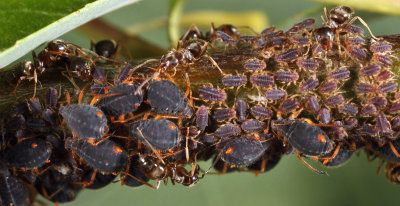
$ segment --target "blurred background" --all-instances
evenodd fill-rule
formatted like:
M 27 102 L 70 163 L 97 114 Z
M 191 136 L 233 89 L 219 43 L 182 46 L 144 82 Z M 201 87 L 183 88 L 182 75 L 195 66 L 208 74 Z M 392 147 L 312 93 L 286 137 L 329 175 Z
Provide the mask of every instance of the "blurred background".
M 365 154 L 362 152 L 358 155 L 354 155 L 349 163 L 340 168 L 332 169 L 321 168 L 317 163 L 313 163 L 317 168 L 327 170 L 330 176 L 322 176 L 314 173 L 306 167 L 293 155 L 283 157 L 277 166 L 269 172 L 255 176 L 249 173 L 233 173 L 222 175 L 208 175 L 192 188 L 187 188 L 180 185 L 174 186 L 162 186 L 157 190 L 144 186 L 134 189 L 129 187 L 121 186 L 119 182 L 108 186 L 103 189 L 94 191 L 86 190 L 82 191 L 74 202 L 65 205 L 95 205 L 99 206 L 114 205 L 188 205 L 193 206 L 202 205 L 278 205 L 282 206 L 305 205 L 309 206 L 316 205 L 389 205 L 400 201 L 400 186 L 393 185 L 387 181 L 383 174 L 377 176 L 378 161 L 368 162 Z M 128 47 L 134 59 L 155 56 L 157 57 L 170 48 L 167 29 L 168 1 L 156 0 L 145 0 L 106 15 L 60 37 L 65 40 L 89 48 L 91 39 L 96 41 L 106 38 L 113 38 L 120 41 L 124 47 Z M 315 17 L 319 26 L 324 4 L 316 2 L 297 0 L 232 0 L 228 1 L 206 0 L 186 0 L 183 11 L 181 33 L 193 23 L 199 25 L 203 31 L 209 28 L 211 20 L 215 22 L 216 26 L 223 23 L 231 23 L 237 26 L 252 26 L 257 32 L 266 26 L 275 25 L 280 29 L 287 29 L 294 23 L 306 17 Z M 369 25 L 375 35 L 394 34 L 400 34 L 400 18 L 357 10 L 355 14 L 362 17 Z M 202 168 L 208 168 L 211 162 L 200 163 Z M 347 1 L 338 1 L 341 5 L 346 5 Z M 330 9 L 334 5 L 327 5 Z

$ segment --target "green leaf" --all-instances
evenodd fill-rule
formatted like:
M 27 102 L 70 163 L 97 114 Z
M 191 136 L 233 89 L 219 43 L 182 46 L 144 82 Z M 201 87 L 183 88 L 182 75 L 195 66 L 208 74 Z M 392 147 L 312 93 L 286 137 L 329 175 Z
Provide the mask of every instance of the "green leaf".
M 394 15 L 400 15 L 400 1 L 398 0 L 353 0 L 349 1 L 327 0 L 314 0 L 312 1 L 317 1 L 325 4 L 344 5 L 348 6 L 354 9 L 357 9 L 380 13 Z
M 179 31 L 180 33 L 179 27 L 179 23 L 181 18 L 185 0 L 170 0 L 169 2 L 170 6 L 169 13 L 168 18 L 169 16 L 168 27 L 168 32 L 171 46 L 176 46 L 179 39 Z
M 137 0 L 100 0 L 96 1 L 90 0 L 25 0 L 23 1 L 17 0 L 0 1 L 0 23 L 1 27 L 0 32 L 0 68 L 4 67 L 32 50 L 44 42 L 52 40 L 69 31 L 85 23 L 106 13 L 131 3 L 139 1 Z

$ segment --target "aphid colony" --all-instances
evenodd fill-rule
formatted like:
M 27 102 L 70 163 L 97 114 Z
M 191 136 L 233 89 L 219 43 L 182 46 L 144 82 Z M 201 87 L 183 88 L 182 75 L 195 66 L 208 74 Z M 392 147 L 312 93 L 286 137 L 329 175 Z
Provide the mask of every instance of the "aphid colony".
M 28 205 L 34 202 L 36 191 L 53 202 L 67 202 L 73 200 L 82 188 L 93 189 L 101 188 L 114 181 L 120 181 L 122 185 L 136 187 L 144 184 L 157 189 L 161 182 L 191 186 L 206 176 L 213 167 L 219 174 L 235 171 L 250 171 L 256 174 L 268 171 L 277 165 L 283 155 L 293 153 L 312 170 L 321 174 L 326 173 L 315 169 L 302 158 L 317 160 L 328 167 L 344 165 L 356 150 L 365 149 L 368 154 L 388 162 L 385 171 L 389 181 L 400 185 L 400 115 L 400 95 L 397 82 L 393 79 L 391 55 L 392 44 L 378 37 L 365 38 L 363 29 L 352 24 L 358 19 L 369 29 L 365 22 L 359 17 L 352 18 L 353 11 L 344 5 L 325 12 L 322 27 L 314 26 L 315 19 L 307 19 L 294 25 L 288 31 L 276 30 L 273 26 L 251 36 L 242 36 L 236 27 L 228 24 L 216 27 L 212 24 L 210 31 L 205 35 L 194 25 L 183 35 L 177 49 L 173 49 L 158 60 L 152 59 L 135 66 L 117 59 L 118 44 L 108 40 L 93 43 L 95 51 L 89 50 L 61 40 L 54 40 L 37 56 L 33 52 L 34 62 L 21 63 L 23 73 L 18 84 L 27 79 L 34 79 L 36 83 L 45 70 L 57 67 L 63 68 L 62 74 L 70 81 L 79 96 L 71 98 L 67 90 L 50 88 L 44 94 L 36 93 L 36 87 L 32 98 L 13 107 L 12 115 L 1 121 L 0 158 L 0 205 Z M 213 60 L 220 50 L 228 56 L 229 52 L 252 51 L 233 63 L 235 70 L 230 69 L 225 62 Z M 213 77 L 213 85 L 209 79 L 198 80 L 193 75 L 200 64 L 209 64 L 218 76 Z M 98 62 L 116 64 L 120 69 L 112 82 Z M 210 168 L 200 168 L 197 162 L 213 159 Z M 157 184 L 153 185 L 148 180 L 155 180 Z M 82 98 L 90 99 L 82 104 Z M 82 89 L 78 82 L 84 83 Z

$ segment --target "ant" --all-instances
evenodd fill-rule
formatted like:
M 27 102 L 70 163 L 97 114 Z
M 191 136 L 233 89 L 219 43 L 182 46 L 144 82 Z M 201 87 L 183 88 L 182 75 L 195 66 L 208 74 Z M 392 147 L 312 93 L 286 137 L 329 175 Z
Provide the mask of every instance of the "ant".
M 373 39 L 378 39 L 373 34 L 366 22 L 358 16 L 351 18 L 355 11 L 349 7 L 345 6 L 337 6 L 329 11 L 324 7 L 325 16 L 321 15 L 323 22 L 323 26 L 314 30 L 315 36 L 317 41 L 320 45 L 323 50 L 328 51 L 331 49 L 334 37 L 336 38 L 336 42 L 338 46 L 339 54 L 341 54 L 340 43 L 340 35 L 348 33 L 349 29 L 356 20 L 358 20 L 367 28 Z

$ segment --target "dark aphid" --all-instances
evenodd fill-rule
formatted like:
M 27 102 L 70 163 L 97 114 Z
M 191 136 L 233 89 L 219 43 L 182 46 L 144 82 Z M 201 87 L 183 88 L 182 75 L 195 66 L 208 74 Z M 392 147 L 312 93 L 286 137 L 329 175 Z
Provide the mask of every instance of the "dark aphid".
M 381 67 L 379 65 L 373 64 L 371 65 L 370 65 L 360 70 L 360 76 L 372 76 L 377 74 L 381 69 Z
M 131 177 L 132 176 L 133 176 L 144 182 L 148 182 L 150 180 L 146 176 L 141 170 L 139 166 L 138 160 L 138 156 L 136 155 L 132 157 L 131 157 L 129 161 L 128 167 L 129 167 L 128 171 L 127 171 L 129 175 L 126 175 L 122 176 L 124 184 L 131 187 L 137 187 L 143 185 L 143 183 Z
M 97 83 L 93 83 L 95 84 L 91 85 L 90 89 L 92 93 L 96 95 L 97 94 L 105 94 L 107 90 L 107 85 L 105 84 Z
M 247 77 L 244 75 L 227 75 L 222 78 L 222 82 L 224 86 L 229 87 L 238 87 L 246 84 L 247 82 Z
M 331 28 L 327 27 L 322 27 L 315 30 L 315 37 L 321 49 L 325 51 L 329 51 L 332 47 L 332 43 L 334 36 L 334 34 Z
M 226 124 L 220 127 L 215 131 L 214 135 L 218 137 L 227 137 L 234 136 L 238 135 L 241 131 L 241 129 L 239 125 L 235 124 Z
M 91 170 L 86 170 L 82 177 L 81 183 L 82 182 L 92 183 L 85 187 L 85 189 L 91 189 L 95 190 L 96 189 L 100 189 L 112 183 L 116 176 L 115 174 L 109 173 L 111 174 L 96 173 L 93 182 L 91 182 L 91 179 L 93 175 L 94 169 L 89 169 Z
M 276 79 L 276 80 L 284 82 L 291 82 L 296 81 L 299 77 L 299 76 L 296 72 L 286 71 L 279 71 L 275 73 L 274 76 Z
M 232 109 L 226 108 L 219 108 L 221 109 L 216 109 L 213 114 L 213 118 L 218 121 L 222 121 L 229 120 L 235 117 L 236 117 L 236 111 Z
M 373 59 L 379 63 L 383 66 L 385 67 L 389 67 L 392 66 L 392 62 L 390 58 L 384 55 L 382 55 L 378 53 L 377 53 L 373 55 Z
M 320 85 L 318 90 L 320 91 L 318 92 L 325 93 L 331 93 L 336 90 L 338 86 L 336 82 L 334 81 L 327 81 L 329 82 L 325 82 L 321 84 Z
M 176 124 L 168 120 L 164 119 L 159 119 L 155 120 L 142 120 L 129 126 L 129 131 L 131 135 L 145 145 L 149 146 L 148 141 L 156 150 L 167 150 L 172 148 L 176 146 L 180 141 L 182 137 L 178 128 Z M 146 137 L 147 141 L 144 139 Z
M 306 69 L 308 70 L 315 71 L 319 66 L 319 62 L 314 59 L 299 59 L 296 61 L 296 65 L 300 68 Z
M 398 113 L 400 110 L 400 103 L 399 101 L 395 101 L 397 102 L 393 102 L 388 108 L 387 111 L 391 113 Z
M 344 80 L 350 77 L 350 71 L 348 69 L 344 68 L 340 69 L 338 69 L 334 71 L 329 74 L 328 75 L 328 79 L 335 80 Z
M 311 38 L 307 37 L 294 37 L 292 38 L 291 39 L 291 43 L 298 47 L 300 47 L 309 46 L 311 43 Z
M 273 115 L 273 111 L 268 108 L 261 106 L 257 106 L 257 105 L 250 108 L 250 112 L 253 116 L 254 118 L 259 119 L 268 119 L 272 117 Z
M 262 87 L 266 87 L 266 88 L 270 87 L 274 85 L 274 78 L 269 75 L 251 75 L 250 78 L 250 82 L 258 86 Z
M 378 150 L 380 154 L 383 158 L 392 162 L 400 162 L 400 157 L 395 153 L 398 153 L 400 150 L 400 139 L 396 139 L 398 140 L 391 141 L 387 143 L 381 147 L 378 148 Z
M 289 42 L 289 39 L 286 37 L 279 37 L 277 38 L 271 39 L 269 45 L 269 46 L 278 48 L 281 47 Z
M 388 163 L 386 166 L 385 171 L 387 179 L 392 183 L 398 185 L 400 184 L 400 168 L 398 163 Z
M 289 63 L 295 60 L 299 57 L 300 53 L 298 49 L 292 49 L 294 48 L 290 49 L 289 49 L 279 54 L 275 55 L 274 60 L 281 63 Z
M 310 95 L 306 97 L 306 108 L 312 112 L 312 113 L 317 114 L 320 109 L 320 107 L 319 103 L 317 99 L 314 95 Z
M 246 60 L 244 64 L 244 68 L 248 70 L 248 71 L 252 71 L 252 72 L 264 70 L 266 68 L 266 64 L 264 60 L 262 60 L 255 58 L 250 59 Z
M 102 142 L 97 145 L 93 145 L 85 141 L 79 140 L 67 139 L 65 147 L 73 151 L 74 152 L 92 167 L 97 170 L 101 172 L 111 173 L 112 172 L 117 172 L 126 166 L 128 158 L 127 152 L 120 146 L 111 140 L 106 140 Z
M 42 114 L 41 114 L 44 121 L 48 123 L 52 126 L 55 126 L 57 124 L 58 114 L 51 109 L 47 108 L 48 109 L 43 110 Z
M 233 172 L 238 171 L 239 171 L 239 168 L 237 167 L 232 167 L 227 163 L 220 159 L 216 161 L 215 163 L 217 156 L 215 157 L 213 161 L 215 164 L 213 168 L 217 171 L 218 171 L 218 174 L 224 174 Z
M 383 107 L 387 105 L 388 104 L 388 100 L 384 97 L 380 96 L 374 96 L 376 97 L 372 97 L 369 101 L 369 103 L 371 103 L 375 105 L 377 107 Z
M 356 86 L 356 88 L 357 92 L 362 93 L 371 93 L 375 91 L 375 89 L 374 85 L 367 83 L 366 83 L 360 82 L 362 83 L 358 83 Z
M 390 71 L 388 70 L 384 70 L 382 71 L 377 75 L 376 80 L 379 81 L 384 81 L 390 79 L 392 75 Z
M 122 84 L 115 87 L 111 89 L 106 93 L 105 97 L 100 98 L 95 104 L 95 106 L 100 108 L 106 115 L 118 116 L 132 112 L 136 111 L 143 101 L 143 94 L 139 92 L 140 93 L 134 94 L 138 87 L 139 86 L 135 85 Z M 164 103 L 168 103 L 164 101 Z
M 392 128 L 396 128 L 400 127 L 400 116 L 398 115 L 395 116 L 395 118 L 394 116 L 390 122 L 390 125 L 391 123 Z
M 75 75 L 79 78 L 85 81 L 91 78 L 92 77 L 91 72 L 92 74 L 92 67 L 90 62 L 84 58 L 79 56 L 71 56 L 70 59 L 69 70 L 70 68 L 71 73 Z
M 376 128 L 378 132 L 385 133 L 390 133 L 392 132 L 390 123 L 387 119 L 385 114 L 383 112 L 379 112 L 376 117 Z
M 261 35 L 264 35 L 273 33 L 275 30 L 275 26 L 270 26 L 272 27 L 265 28 L 262 32 L 261 30 Z
M 19 114 L 9 119 L 8 120 L 6 124 L 5 124 L 7 132 L 8 131 L 17 131 L 21 126 L 25 125 L 26 121 L 26 120 L 23 115 Z
M 201 87 L 198 90 L 200 98 L 204 100 L 211 101 L 222 102 L 226 100 L 227 99 L 227 95 L 225 92 L 212 87 L 213 86 L 206 85 Z M 160 92 L 164 92 L 162 89 Z
M 344 27 L 344 31 L 345 31 L 352 34 L 357 35 L 362 35 L 364 33 L 364 29 L 363 29 L 360 27 L 354 25 L 351 25 Z
M 287 99 L 284 101 L 282 103 L 279 107 L 278 109 L 281 113 L 285 114 L 289 112 L 291 112 L 297 109 L 300 105 L 300 103 L 297 98 L 293 97 L 294 98 Z
M 193 109 L 184 95 L 176 85 L 169 81 L 165 80 L 163 81 L 155 81 L 151 83 L 148 89 L 147 100 L 150 104 L 156 113 L 182 116 L 190 118 L 194 113 Z M 209 90 L 207 94 L 212 98 L 221 97 L 219 93 L 212 93 L 211 91 L 215 92 L 216 89 L 211 87 L 207 87 L 214 90 Z M 200 92 L 204 87 L 199 89 L 200 95 L 202 98 L 202 92 Z M 216 91 L 220 92 L 219 90 Z
M 281 37 L 285 36 L 285 34 L 283 30 L 279 30 L 274 32 L 268 33 L 266 33 L 262 34 L 262 37 L 268 40 L 275 38 Z
M 329 107 L 331 107 L 341 104 L 344 100 L 343 96 L 341 95 L 336 95 L 331 97 L 330 97 L 325 100 L 324 101 L 325 105 Z
M 128 64 L 126 64 L 121 70 L 118 74 L 117 78 L 115 79 L 114 84 L 117 85 L 121 84 L 126 80 L 129 78 L 131 70 L 133 69 L 132 65 Z
M 196 123 L 197 127 L 201 130 L 204 130 L 208 124 L 208 122 L 209 108 L 203 105 L 199 107 L 196 113 Z
M 241 125 L 242 130 L 246 132 L 256 132 L 262 130 L 266 128 L 266 124 L 264 122 L 257 120 L 246 120 L 248 121 L 244 121 Z
M 378 88 L 379 93 L 387 93 L 395 91 L 397 91 L 398 86 L 397 82 L 393 81 L 389 81 L 391 82 L 388 82 L 381 84 Z
M 376 42 L 370 45 L 370 51 L 374 53 L 383 53 L 390 52 L 392 49 L 392 45 L 391 45 L 386 42 Z
M 246 100 L 239 99 L 241 100 L 237 100 L 235 104 L 235 109 L 238 121 L 245 121 L 246 119 L 247 109 L 248 107 L 246 102 L 244 101 Z
M 9 172 L 9 170 L 2 165 L 0 165 L 0 205 L 9 206 L 27 206 L 31 204 L 28 202 L 29 198 L 29 192 L 27 187 L 19 180 L 13 175 Z
M 339 150 L 336 155 L 333 159 L 330 159 L 324 160 L 324 157 L 327 158 L 331 157 L 335 151 L 336 150 L 333 150 L 329 153 L 325 155 L 322 156 L 320 162 L 324 164 L 325 166 L 330 167 L 338 167 L 342 166 L 351 158 L 354 151 L 350 149 L 348 145 L 346 144 L 342 144 L 339 149 Z
M 346 118 L 344 121 L 344 123 L 343 127 L 347 130 L 353 129 L 358 123 L 358 121 L 356 117 L 348 117 L 350 118 Z
M 232 46 L 236 46 L 237 42 L 237 40 L 231 36 L 226 33 L 222 31 L 215 31 L 215 39 L 218 40 L 219 40 L 225 44 Z
M 247 166 L 259 159 L 266 150 L 271 144 L 264 144 L 258 140 L 253 139 L 251 138 L 241 137 L 228 141 L 224 147 L 221 152 L 222 153 L 221 158 L 224 162 L 229 163 L 227 164 L 238 166 L 238 167 Z
M 370 124 L 363 124 L 358 131 L 360 135 L 361 134 L 371 136 L 376 136 L 378 134 L 375 126 L 374 126 Z
M 42 113 L 43 109 L 43 108 L 41 104 L 38 99 L 30 99 L 27 103 L 29 111 L 33 114 L 37 115 Z
M 48 129 L 44 120 L 45 119 L 39 118 L 28 118 L 26 122 L 26 127 L 30 130 L 34 132 L 46 132 Z
M 346 50 L 350 56 L 354 59 L 361 61 L 365 59 L 367 56 L 363 49 L 362 49 L 358 47 L 348 45 L 346 49 Z
M 12 147 L 7 151 L 5 161 L 8 166 L 27 169 L 31 169 L 39 167 L 45 164 L 49 159 L 52 153 L 52 147 L 50 143 L 41 139 L 33 138 L 21 142 L 17 144 Z
M 321 123 L 325 124 L 329 124 L 331 120 L 331 115 L 330 110 L 329 110 L 326 108 L 322 108 L 318 113 L 318 119 Z
M 314 78 L 312 77 L 308 79 L 299 86 L 299 91 L 304 93 L 307 92 L 308 92 L 314 89 L 318 86 L 319 82 L 317 78 Z
M 273 100 L 273 101 L 281 99 L 287 95 L 287 92 L 283 90 L 277 89 L 270 89 L 272 90 L 267 90 L 265 94 L 265 97 L 269 100 Z
M 375 114 L 377 110 L 376 106 L 373 104 L 369 104 L 367 105 L 366 105 L 361 108 L 360 115 L 361 116 L 365 117 L 370 116 Z
M 117 52 L 119 46 L 118 43 L 113 40 L 102 40 L 94 44 L 95 51 L 99 56 L 103 56 L 104 57 L 109 58 L 114 57 Z
M 46 94 L 46 104 L 47 108 L 55 108 L 57 106 L 58 98 L 58 94 L 57 90 L 53 88 L 49 88 Z
M 240 40 L 248 43 L 255 43 L 259 38 L 259 36 L 255 36 L 245 35 L 243 36 L 242 37 L 241 35 Z
M 309 19 L 306 19 L 301 22 L 295 24 L 286 32 L 287 36 L 288 34 L 289 36 L 297 33 L 301 30 L 310 28 L 315 23 L 315 19 L 311 18 L 307 18 Z
M 60 109 L 60 113 L 63 117 L 67 124 L 74 133 L 79 137 L 85 139 L 90 139 L 94 141 L 101 140 L 108 131 L 107 119 L 103 112 L 99 108 L 88 105 L 72 104 L 70 105 L 62 106 Z
M 364 45 L 365 43 L 365 39 L 358 37 L 351 37 L 353 38 L 348 38 L 347 40 L 348 44 L 355 45 Z
M 105 74 L 103 69 L 99 67 L 98 68 L 97 66 L 92 69 L 92 77 L 94 82 L 102 83 L 106 83 L 107 82 L 107 78 Z
M 334 143 L 328 136 L 320 127 L 314 126 L 308 123 L 303 120 L 297 119 L 298 120 L 278 121 L 273 121 L 271 125 L 273 129 L 277 131 L 287 138 L 287 139 L 292 146 L 300 152 L 306 155 L 315 156 L 329 153 L 333 149 Z
M 358 112 L 358 108 L 355 104 L 351 103 L 345 103 L 347 104 L 343 104 L 339 106 L 339 111 L 340 111 L 347 114 L 355 116 Z

